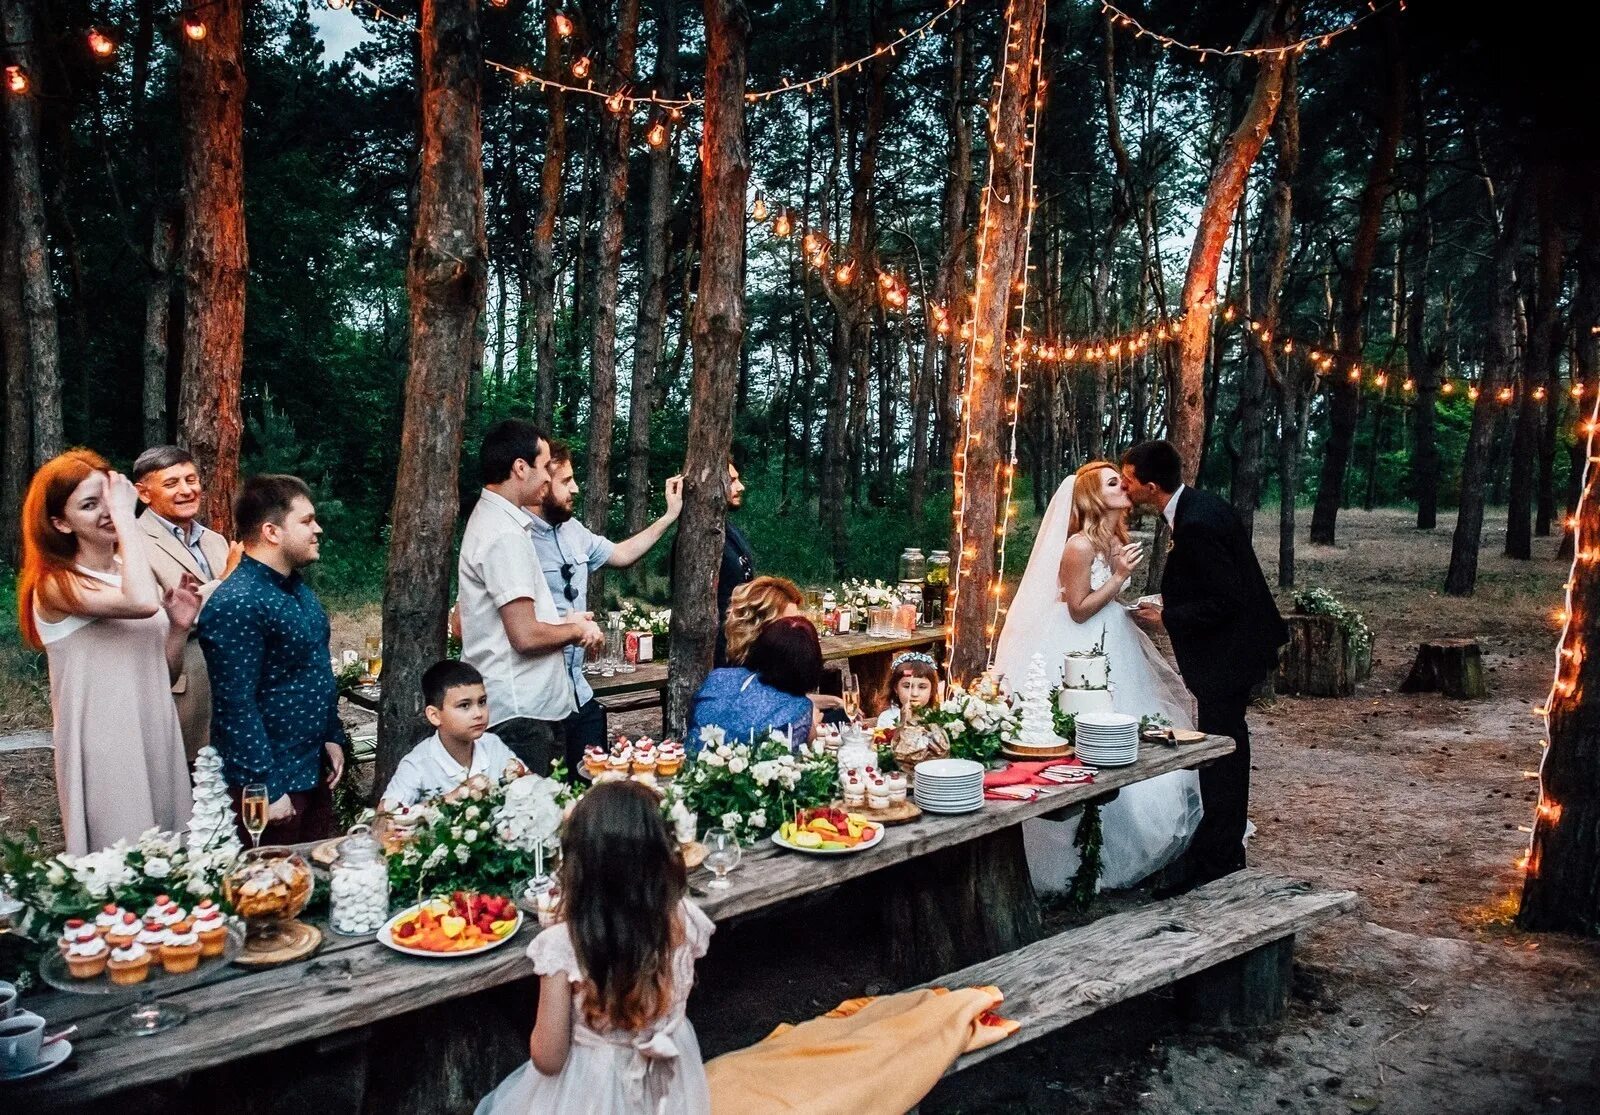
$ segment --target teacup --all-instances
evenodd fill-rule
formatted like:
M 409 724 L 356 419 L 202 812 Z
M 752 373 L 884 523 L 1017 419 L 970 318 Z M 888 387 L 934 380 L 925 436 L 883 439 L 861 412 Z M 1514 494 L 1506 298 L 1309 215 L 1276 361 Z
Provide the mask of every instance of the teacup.
M 34 1067 L 39 1062 L 45 1024 L 44 1018 L 26 1010 L 17 1012 L 8 1018 L 0 1021 L 0 1075 L 13 1075 Z
M 15 985 L 6 981 L 0 981 L 0 1020 L 9 1019 L 15 1011 L 19 993 Z

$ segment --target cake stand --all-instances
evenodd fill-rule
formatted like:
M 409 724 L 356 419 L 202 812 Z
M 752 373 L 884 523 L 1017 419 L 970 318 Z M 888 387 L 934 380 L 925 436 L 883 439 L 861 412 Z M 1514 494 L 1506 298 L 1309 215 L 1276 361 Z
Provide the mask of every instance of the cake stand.
M 146 980 L 134 985 L 113 984 L 107 973 L 89 980 L 73 978 L 59 949 L 53 949 L 40 961 L 40 973 L 45 982 L 60 990 L 78 994 L 108 996 L 137 996 L 132 1007 L 110 1018 L 107 1023 L 114 1033 L 132 1036 L 148 1036 L 170 1029 L 185 1022 L 189 1014 L 184 1008 L 159 1001 L 161 996 L 202 984 L 221 975 L 244 944 L 244 930 L 236 924 L 229 924 L 223 956 L 202 958 L 196 968 L 186 973 L 168 974 L 158 961 L 152 961 Z

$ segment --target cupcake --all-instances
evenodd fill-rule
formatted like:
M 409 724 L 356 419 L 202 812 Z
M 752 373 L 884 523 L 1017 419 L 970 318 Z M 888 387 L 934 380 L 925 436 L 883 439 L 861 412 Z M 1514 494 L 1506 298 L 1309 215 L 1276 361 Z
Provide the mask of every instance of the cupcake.
M 169 936 L 169 931 L 154 921 L 146 921 L 143 928 L 136 938 L 136 943 L 140 944 L 150 955 L 153 960 L 159 960 Z
M 889 773 L 885 779 L 889 800 L 894 803 L 900 803 L 907 800 L 908 782 L 906 776 L 903 772 L 895 771 Z
M 592 775 L 607 769 L 609 754 L 604 747 L 595 745 L 587 748 L 585 752 L 584 762 L 586 768 Z
M 96 978 L 105 971 L 111 950 L 104 940 L 89 927 L 88 938 L 74 941 L 65 955 L 67 966 L 72 977 L 80 980 Z
M 168 936 L 161 953 L 161 961 L 166 972 L 170 974 L 178 974 L 193 971 L 198 964 L 202 951 L 201 941 L 191 922 L 182 921 L 168 931 Z
M 172 903 L 171 896 L 164 894 L 157 896 L 153 903 L 143 914 L 143 918 L 147 921 L 160 919 L 166 907 Z
M 681 745 L 671 741 L 664 741 L 658 752 L 657 763 L 657 770 L 661 775 L 670 777 L 678 773 L 684 761 L 684 754 Z
M 608 768 L 613 772 L 626 773 L 631 769 L 632 759 L 632 749 L 627 747 L 613 748 L 608 760 Z
M 94 927 L 83 919 L 73 918 L 66 921 L 61 935 L 58 939 L 58 949 L 63 957 L 67 955 L 72 945 L 98 935 Z
M 113 984 L 126 985 L 136 984 L 146 979 L 152 960 L 150 953 L 144 946 L 135 941 L 125 946 L 111 950 L 107 966 L 110 980 Z
M 112 927 L 107 930 L 105 938 L 112 948 L 124 947 L 135 942 L 144 928 L 143 922 L 132 911 L 123 911 L 120 917 Z
M 158 919 L 163 928 L 170 929 L 182 922 L 188 920 L 189 914 L 176 902 L 170 902 L 163 907 Z
M 108 935 L 110 931 L 118 925 L 125 913 L 122 907 L 114 903 L 109 903 L 103 907 L 101 912 L 94 918 L 94 924 L 97 932 L 103 937 Z
M 194 912 L 193 927 L 200 940 L 202 957 L 214 957 L 223 955 L 226 947 L 227 927 L 226 919 L 219 908 L 208 899 L 197 906 Z
M 634 773 L 655 773 L 657 768 L 657 752 L 652 744 L 646 743 L 641 746 L 636 746 L 633 751 L 631 763 L 631 768 Z

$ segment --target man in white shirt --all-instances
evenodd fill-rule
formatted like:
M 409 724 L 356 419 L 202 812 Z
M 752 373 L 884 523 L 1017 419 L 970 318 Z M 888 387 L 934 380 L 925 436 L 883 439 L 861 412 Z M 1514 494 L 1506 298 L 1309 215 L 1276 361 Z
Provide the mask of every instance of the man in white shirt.
M 427 718 L 437 731 L 416 745 L 401 761 L 381 797 L 380 808 L 390 813 L 441 797 L 479 773 L 497 783 L 509 770 L 520 771 L 521 763 L 498 737 L 488 731 L 488 706 L 484 684 L 478 671 L 464 662 L 445 659 L 424 672 L 422 683 Z
M 464 660 L 480 671 L 486 685 L 491 728 L 534 773 L 545 774 L 564 751 L 561 724 L 577 707 L 564 656 L 566 646 L 604 646 L 604 634 L 587 612 L 562 618 L 540 569 L 531 534 L 534 521 L 522 507 L 539 505 L 549 488 L 549 440 L 529 422 L 508 418 L 487 431 L 479 454 L 484 487 L 464 531 L 458 564 L 459 606 Z

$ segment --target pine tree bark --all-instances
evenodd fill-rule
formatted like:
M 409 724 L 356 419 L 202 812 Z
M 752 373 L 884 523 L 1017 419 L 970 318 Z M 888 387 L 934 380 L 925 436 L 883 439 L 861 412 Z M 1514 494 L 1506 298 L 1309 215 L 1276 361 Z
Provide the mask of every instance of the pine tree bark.
M 1579 414 L 1600 387 L 1600 335 L 1593 330 L 1600 321 L 1600 195 L 1592 193 L 1584 201 L 1581 211 L 1580 237 L 1575 252 L 1575 267 L 1578 283 L 1572 311 L 1573 341 L 1571 376 Z M 1574 552 L 1575 532 L 1570 525 L 1577 508 L 1579 485 L 1587 456 L 1585 440 L 1576 436 L 1568 447 L 1569 473 L 1563 516 L 1563 532 L 1557 555 L 1564 560 L 1570 560 Z
M 374 787 L 384 787 L 421 729 L 420 675 L 444 653 L 452 547 L 459 508 L 458 477 L 467 395 L 476 362 L 481 358 L 479 327 L 486 306 L 488 255 L 484 221 L 481 101 L 482 50 L 476 0 L 423 0 L 420 18 L 420 177 L 407 275 L 410 310 L 410 350 L 398 475 L 391 512 L 392 529 L 383 606 L 385 664 Z
M 9 179 L 0 191 L 0 357 L 4 366 L 4 440 L 0 447 L 0 560 L 15 565 L 19 556 L 21 507 L 31 471 L 31 417 L 29 409 L 29 365 L 25 327 L 21 311 L 21 283 L 17 236 L 9 202 Z
M 660 400 L 659 374 L 667 314 L 668 266 L 671 252 L 672 178 L 675 151 L 671 128 L 665 144 L 650 149 L 648 185 L 647 224 L 641 261 L 642 283 L 631 383 L 625 511 L 625 533 L 630 536 L 645 528 L 649 520 L 651 416 Z M 656 23 L 656 61 L 652 86 L 662 97 L 676 95 L 678 24 L 676 0 L 657 0 Z
M 1533 280 L 1534 292 L 1527 348 L 1518 379 L 1517 408 L 1512 438 L 1505 556 L 1526 561 L 1532 558 L 1533 506 L 1542 436 L 1542 401 L 1535 397 L 1535 389 L 1548 383 L 1550 365 L 1559 359 L 1561 326 L 1559 308 L 1564 260 L 1564 233 L 1556 207 L 1554 169 L 1541 167 L 1536 173 L 1535 202 L 1538 250 Z
M 233 503 L 238 483 L 246 284 L 248 259 L 244 207 L 243 135 L 246 79 L 243 67 L 243 0 L 218 0 L 203 11 L 207 34 L 199 41 L 181 38 L 179 78 L 184 195 L 183 248 L 184 327 L 179 409 L 180 442 L 192 452 L 206 482 L 201 518 L 226 538 L 233 536 Z
M 552 430 L 557 363 L 555 324 L 555 288 L 554 239 L 562 202 L 562 172 L 567 153 L 566 93 L 552 87 L 543 93 L 549 115 L 544 158 L 541 168 L 538 211 L 532 238 L 528 284 L 532 291 L 533 344 L 536 356 L 535 419 L 541 429 Z M 561 9 L 560 0 L 545 0 L 546 55 L 544 69 L 546 77 L 558 81 L 562 79 L 561 38 L 552 26 Z
M 142 351 L 143 381 L 142 410 L 144 442 L 147 447 L 167 443 L 167 381 L 168 377 L 170 314 L 172 297 L 171 282 L 172 257 L 177 245 L 177 230 L 174 212 L 164 206 L 154 219 L 147 261 L 148 270 Z
M 1264 361 L 1268 380 L 1276 392 L 1280 419 L 1280 435 L 1277 448 L 1277 468 L 1279 487 L 1278 586 L 1291 589 L 1295 582 L 1295 535 L 1300 454 L 1303 437 L 1303 417 L 1315 374 L 1302 354 L 1284 353 L 1281 364 L 1269 344 L 1261 344 L 1260 358 Z M 1285 67 L 1281 105 L 1273 127 L 1276 157 L 1268 204 L 1270 216 L 1268 274 L 1286 264 L 1292 240 L 1293 182 L 1298 171 L 1300 142 L 1299 133 L 1298 59 L 1290 58 Z M 1282 284 L 1280 280 L 1268 284 L 1268 324 L 1276 334 Z
M 1490 267 L 1488 322 L 1482 375 L 1463 461 L 1459 507 L 1444 591 L 1451 596 L 1469 596 L 1474 592 L 1484 512 L 1490 482 L 1494 437 L 1501 404 L 1496 400 L 1500 387 L 1510 382 L 1516 359 L 1516 260 L 1524 233 L 1531 189 L 1526 173 L 1512 194 L 1502 217 Z
M 1028 117 L 1040 92 L 1034 60 L 1042 32 L 1045 0 L 1014 0 L 995 68 L 997 91 L 990 113 L 989 177 L 978 236 L 979 250 L 971 315 L 972 341 L 965 347 L 967 400 L 956 442 L 954 469 L 964 490 L 957 503 L 957 526 L 950 549 L 958 564 L 949 604 L 953 616 L 948 671 L 955 681 L 969 681 L 988 667 L 994 598 L 991 591 L 999 576 L 995 539 L 1003 514 L 1004 436 L 1007 403 L 1008 328 L 1013 312 L 1013 285 L 1025 266 L 1027 215 L 1031 202 L 1026 145 Z
M 1342 294 L 1338 337 L 1340 346 L 1337 373 L 1330 377 L 1330 429 L 1322 465 L 1310 531 L 1312 544 L 1334 545 L 1337 515 L 1343 500 L 1344 487 L 1360 411 L 1360 382 L 1349 380 L 1346 369 L 1362 363 L 1362 324 L 1366 303 L 1366 290 L 1376 255 L 1385 202 L 1391 190 L 1404 114 L 1405 74 L 1394 9 L 1381 17 L 1386 33 L 1388 68 L 1376 147 L 1360 200 L 1358 221 Z
M 50 275 L 45 205 L 40 168 L 38 101 L 40 74 L 32 0 L 0 0 L 0 41 L 7 43 L 8 64 L 18 64 L 34 83 L 27 95 L 2 94 L 0 103 L 5 125 L 6 210 L 4 228 L 17 244 L 17 298 L 31 418 L 32 462 L 37 467 L 65 449 L 57 311 Z
M 1192 246 L 1181 299 L 1182 317 L 1179 323 L 1177 382 L 1169 386 L 1169 434 L 1183 461 L 1185 482 L 1193 484 L 1198 477 L 1204 446 L 1206 422 L 1206 373 L 1213 317 L 1217 301 L 1216 283 L 1220 261 L 1249 172 L 1264 144 L 1279 106 L 1285 60 L 1278 52 L 1257 60 L 1258 72 L 1252 95 L 1241 121 L 1223 144 L 1209 183 Z M 1280 0 L 1264 0 L 1260 18 L 1268 28 L 1263 45 L 1281 45 Z
M 1106 115 L 1107 137 L 1115 168 L 1109 217 L 1099 247 L 1091 289 L 1092 330 L 1102 337 L 1115 332 L 1115 324 L 1108 315 L 1107 304 L 1118 244 L 1124 229 L 1134 212 L 1131 161 L 1122 138 L 1115 65 L 1115 30 L 1110 10 L 1104 13 L 1102 31 L 1104 44 L 1101 59 L 1102 97 Z M 1103 358 L 1092 366 L 1079 425 L 1086 435 L 1084 449 L 1085 459 L 1101 459 L 1104 455 L 1105 418 L 1109 372 L 1108 360 Z
M 712 667 L 719 619 L 716 604 L 717 582 L 726 526 L 727 463 L 733 435 L 733 402 L 744 332 L 745 193 L 750 173 L 743 113 L 750 17 L 743 0 L 705 0 L 706 55 L 706 98 L 702 145 L 701 189 L 703 233 L 699 285 L 692 318 L 693 365 L 684 477 L 684 505 L 678 529 L 673 588 L 667 722 L 671 730 L 682 733 L 691 699 Z
M 1427 124 L 1427 106 L 1418 83 L 1413 86 L 1413 111 L 1416 125 L 1412 143 L 1414 167 L 1415 225 L 1413 229 L 1410 303 L 1406 315 L 1406 347 L 1408 367 L 1416 387 L 1412 418 L 1411 489 L 1417 504 L 1417 529 L 1428 530 L 1436 528 L 1440 462 L 1435 422 L 1439 376 L 1446 355 L 1443 330 L 1434 344 L 1427 344 L 1427 311 L 1430 288 L 1432 251 L 1435 236 L 1432 202 L 1428 196 L 1432 149 Z
M 595 311 L 591 348 L 585 509 L 584 522 L 592 531 L 605 536 L 609 531 L 612 455 L 616 410 L 616 310 L 626 210 L 632 115 L 631 105 L 619 114 L 606 111 L 602 126 L 601 176 L 604 183 L 595 282 Z M 636 56 L 639 0 L 620 0 L 614 58 L 616 78 L 625 88 L 632 80 Z M 600 585 L 595 585 L 595 601 L 601 600 Z

